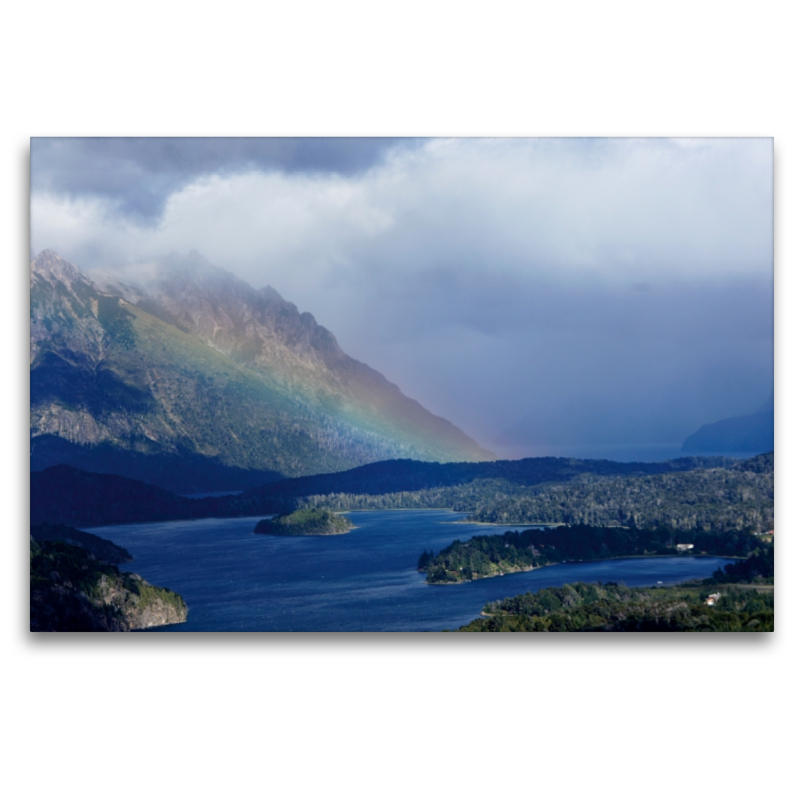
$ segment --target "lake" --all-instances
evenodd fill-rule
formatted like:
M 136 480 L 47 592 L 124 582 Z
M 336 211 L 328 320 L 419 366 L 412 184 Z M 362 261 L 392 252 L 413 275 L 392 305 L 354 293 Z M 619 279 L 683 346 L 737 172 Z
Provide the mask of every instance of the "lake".
M 344 535 L 321 537 L 278 537 L 252 534 L 258 518 L 212 519 L 114 526 L 86 529 L 129 549 L 135 561 L 120 566 L 123 570 L 137 572 L 153 584 L 167 587 L 181 594 L 189 607 L 188 622 L 158 629 L 164 631 L 435 631 L 462 626 L 478 616 L 486 602 L 571 582 L 621 582 L 634 586 L 677 583 L 688 579 L 708 577 L 730 559 L 707 557 L 634 558 L 559 565 L 456 585 L 430 586 L 415 568 L 422 550 L 439 550 L 458 538 L 528 529 L 532 526 L 489 526 L 456 522 L 466 515 L 443 510 L 356 511 L 348 514 L 357 528 Z

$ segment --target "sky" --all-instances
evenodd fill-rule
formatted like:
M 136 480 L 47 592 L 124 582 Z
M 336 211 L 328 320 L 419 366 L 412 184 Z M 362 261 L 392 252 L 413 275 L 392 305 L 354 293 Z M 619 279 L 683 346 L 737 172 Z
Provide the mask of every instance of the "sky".
M 120 267 L 194 250 L 258 288 L 269 284 L 332 331 L 347 354 L 371 365 L 434 413 L 446 417 L 501 457 L 548 455 L 644 459 L 676 456 L 681 442 L 702 424 L 753 412 L 769 398 L 773 384 L 773 146 L 770 138 L 710 139 L 33 139 L 31 149 L 31 254 L 50 248 L 87 271 Z

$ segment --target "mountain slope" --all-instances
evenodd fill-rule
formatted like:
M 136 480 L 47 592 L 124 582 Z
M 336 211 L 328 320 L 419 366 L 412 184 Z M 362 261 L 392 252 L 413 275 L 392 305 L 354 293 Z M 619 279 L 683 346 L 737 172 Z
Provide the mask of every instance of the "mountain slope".
M 431 414 L 372 369 L 344 355 L 332 335 L 269 288 L 257 291 L 196 255 L 158 265 L 146 286 L 105 282 L 102 290 L 76 268 L 48 250 L 31 264 L 31 443 L 33 467 L 39 469 L 61 462 L 105 472 L 104 462 L 114 461 L 114 472 L 185 491 L 243 487 L 279 477 L 336 471 L 387 458 L 410 457 L 427 461 L 478 461 L 492 456 L 449 422 Z M 176 485 L 176 473 L 189 470 L 187 486 Z M 165 477 L 164 461 L 174 466 Z
M 759 452 L 774 450 L 774 397 L 771 397 L 764 405 L 753 414 L 741 417 L 729 418 L 703 426 L 685 440 L 682 446 L 682 452 L 708 453 Z

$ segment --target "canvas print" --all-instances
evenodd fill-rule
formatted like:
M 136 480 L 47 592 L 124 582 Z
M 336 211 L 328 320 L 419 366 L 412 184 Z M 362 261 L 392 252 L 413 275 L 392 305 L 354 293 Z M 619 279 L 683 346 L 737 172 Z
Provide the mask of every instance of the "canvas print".
M 31 139 L 30 386 L 30 627 L 32 631 L 422 631 L 523 632 L 772 631 L 774 626 L 773 143 L 769 138 L 606 139 L 572 138 L 50 138 Z

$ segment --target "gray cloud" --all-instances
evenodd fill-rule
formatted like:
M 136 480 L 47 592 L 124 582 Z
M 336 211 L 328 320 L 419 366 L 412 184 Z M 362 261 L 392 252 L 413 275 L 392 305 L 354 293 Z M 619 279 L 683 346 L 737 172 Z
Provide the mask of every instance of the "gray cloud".
M 334 332 L 347 352 L 377 368 L 434 411 L 450 419 L 497 451 L 515 455 L 603 447 L 679 442 L 701 424 L 754 410 L 772 391 L 772 142 L 764 139 L 682 140 L 464 140 L 294 142 L 267 140 L 254 167 L 242 139 L 229 153 L 226 139 L 173 155 L 160 146 L 142 156 L 142 143 L 114 144 L 92 169 L 108 168 L 103 191 L 90 190 L 92 175 L 68 178 L 76 163 L 94 163 L 89 142 L 79 159 L 57 169 L 62 191 L 35 183 L 32 200 L 32 237 L 35 250 L 51 247 L 85 268 L 112 267 L 194 248 L 256 286 L 272 285 Z M 156 225 L 119 211 L 138 196 L 139 186 L 163 198 Z M 57 147 L 41 163 L 60 163 Z M 34 173 L 39 167 L 39 151 L 33 151 Z M 140 154 L 128 159 L 126 147 Z
M 396 314 L 381 306 L 367 359 L 381 358 L 393 367 L 393 377 L 421 396 L 434 398 L 439 410 L 453 416 L 493 446 L 525 445 L 514 452 L 558 452 L 561 445 L 678 442 L 704 422 L 753 410 L 768 396 L 772 382 L 772 289 L 770 281 L 758 277 L 665 281 L 645 293 L 598 281 L 578 285 L 541 281 L 534 276 L 526 281 L 510 277 L 456 296 L 429 292 L 418 297 L 413 333 L 403 330 L 399 314 L 411 305 L 399 301 Z M 459 319 L 469 307 L 469 325 Z
M 107 200 L 114 211 L 144 222 L 154 222 L 160 217 L 169 196 L 203 175 L 231 175 L 254 171 L 280 171 L 290 173 L 328 173 L 355 175 L 381 162 L 388 150 L 399 146 L 412 147 L 416 140 L 389 138 L 217 138 L 143 138 L 33 138 L 31 144 L 32 192 L 45 192 L 72 197 L 95 197 Z

